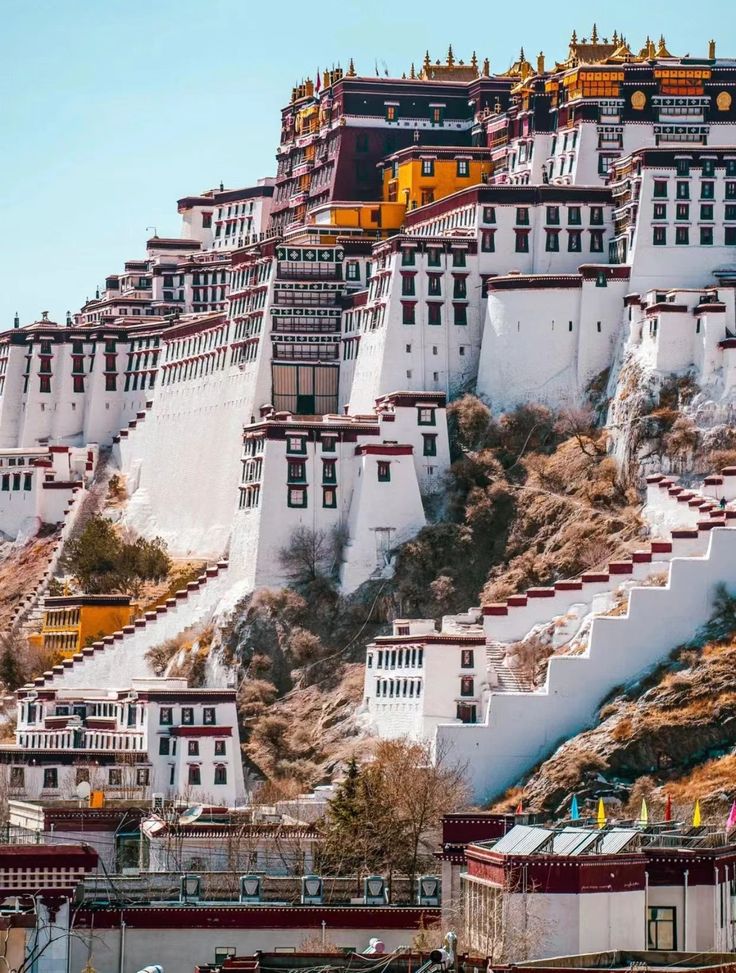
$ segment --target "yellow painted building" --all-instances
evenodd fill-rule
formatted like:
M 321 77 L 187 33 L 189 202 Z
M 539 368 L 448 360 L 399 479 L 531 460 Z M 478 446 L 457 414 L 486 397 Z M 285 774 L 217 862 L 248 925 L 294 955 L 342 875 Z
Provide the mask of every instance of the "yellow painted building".
M 355 230 L 377 236 L 389 235 L 398 231 L 402 225 L 405 212 L 405 204 L 398 202 L 358 202 L 331 202 L 315 208 L 311 215 L 313 223 L 316 227 L 333 227 L 348 231 Z
M 128 595 L 80 595 L 74 596 L 46 597 L 44 607 L 44 614 L 41 634 L 34 639 L 42 643 L 44 650 L 58 652 L 64 657 L 69 657 L 91 643 L 120 629 L 131 622 L 137 609 Z
M 383 164 L 383 198 L 385 203 L 401 204 L 407 209 L 414 209 L 450 195 L 468 187 L 482 183 L 487 180 L 492 168 L 488 150 L 484 148 L 423 146 L 417 145 L 399 151 L 388 157 Z

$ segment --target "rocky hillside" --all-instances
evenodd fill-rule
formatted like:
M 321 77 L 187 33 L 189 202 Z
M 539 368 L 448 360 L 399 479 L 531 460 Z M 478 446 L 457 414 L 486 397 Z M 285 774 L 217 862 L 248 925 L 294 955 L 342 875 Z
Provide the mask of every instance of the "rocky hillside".
M 689 815 L 695 799 L 700 798 L 703 810 L 719 819 L 726 814 L 733 798 L 736 737 L 736 633 L 675 650 L 668 662 L 642 682 L 618 692 L 601 707 L 599 724 L 562 744 L 552 756 L 537 767 L 530 777 L 494 806 L 505 810 L 523 801 L 524 806 L 564 815 L 573 792 L 592 814 L 598 796 L 604 796 L 620 814 L 638 814 L 642 796 L 652 809 L 664 804 L 669 794 L 676 812 Z M 722 597 L 720 617 L 716 619 L 717 628 L 733 626 L 734 600 Z

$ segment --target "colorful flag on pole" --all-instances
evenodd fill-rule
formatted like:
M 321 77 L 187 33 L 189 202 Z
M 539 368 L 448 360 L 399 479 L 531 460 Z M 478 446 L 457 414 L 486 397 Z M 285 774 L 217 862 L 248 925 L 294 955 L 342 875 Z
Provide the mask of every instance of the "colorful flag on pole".
M 523 813 L 522 801 L 520 800 L 516 808 L 515 813 L 515 814 L 519 815 Z
M 606 823 L 606 818 L 605 809 L 602 798 L 599 798 L 598 806 L 597 811 L 597 825 L 599 829 L 604 828 Z
M 320 70 L 318 67 L 317 71 L 315 87 L 315 91 L 318 93 L 320 91 L 321 85 L 321 77 Z
M 576 821 L 580 818 L 577 797 L 575 794 L 573 794 L 570 809 L 570 817 L 572 821 Z
M 640 814 L 639 823 L 644 826 L 648 824 L 649 820 L 648 810 L 646 800 L 642 798 Z
M 728 817 L 726 825 L 726 829 L 729 830 L 736 827 L 736 800 L 733 801 Z
M 695 803 L 692 824 L 693 827 L 701 827 L 701 812 L 700 808 L 699 799 Z
M 667 823 L 672 820 L 672 804 L 671 795 L 668 794 L 667 796 L 664 815 L 664 819 Z

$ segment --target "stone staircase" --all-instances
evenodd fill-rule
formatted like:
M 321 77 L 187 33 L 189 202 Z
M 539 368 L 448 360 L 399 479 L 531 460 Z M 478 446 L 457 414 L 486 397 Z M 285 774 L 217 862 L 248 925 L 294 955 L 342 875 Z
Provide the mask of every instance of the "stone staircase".
M 489 685 L 493 687 L 493 691 L 502 692 L 527 692 L 533 688 L 512 668 L 505 665 L 506 649 L 505 645 L 498 641 L 491 640 L 486 642 L 486 655 Z

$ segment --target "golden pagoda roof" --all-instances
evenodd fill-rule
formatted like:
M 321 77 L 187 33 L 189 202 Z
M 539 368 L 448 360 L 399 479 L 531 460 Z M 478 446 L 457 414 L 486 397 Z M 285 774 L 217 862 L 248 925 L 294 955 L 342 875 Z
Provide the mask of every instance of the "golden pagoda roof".
M 474 80 L 481 75 L 478 67 L 478 60 L 474 50 L 468 65 L 462 59 L 456 60 L 453 52 L 452 45 L 449 45 L 446 61 L 442 63 L 438 58 L 433 64 L 428 50 L 426 51 L 421 70 L 417 77 L 421 80 L 452 81 L 466 82 Z M 410 76 L 415 77 L 414 66 L 412 65 Z

